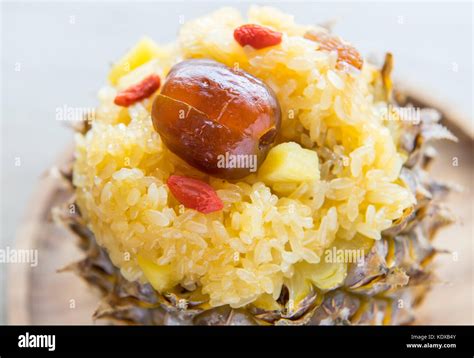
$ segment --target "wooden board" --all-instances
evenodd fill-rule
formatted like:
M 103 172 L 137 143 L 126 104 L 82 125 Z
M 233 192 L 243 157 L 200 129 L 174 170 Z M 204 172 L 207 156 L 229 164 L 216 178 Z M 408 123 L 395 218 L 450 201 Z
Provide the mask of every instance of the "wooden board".
M 71 273 L 58 273 L 57 270 L 80 258 L 82 254 L 75 246 L 74 238 L 52 222 L 50 212 L 52 207 L 61 203 L 66 199 L 67 193 L 60 180 L 51 175 L 45 175 L 38 184 L 37 189 L 28 206 L 16 243 L 16 248 L 38 249 L 38 266 L 32 267 L 27 264 L 18 264 L 10 265 L 7 277 L 7 316 L 8 324 L 93 324 L 91 317 L 97 306 L 99 299 L 98 293 L 93 291 L 79 278 Z M 440 109 L 445 115 L 444 124 L 448 126 L 459 139 L 459 144 L 444 142 L 437 145 L 440 154 L 433 167 L 433 173 L 441 179 L 448 180 L 461 185 L 465 190 L 461 193 L 453 193 L 447 203 L 458 218 L 458 222 L 441 232 L 435 242 L 438 247 L 448 249 L 455 254 L 439 255 L 436 259 L 439 275 L 442 281 L 434 288 L 418 311 L 416 324 L 474 324 L 473 291 L 474 286 L 472 268 L 473 256 L 472 197 L 471 187 L 474 170 L 472 122 L 470 118 L 463 118 L 447 107 L 437 105 L 417 90 L 415 98 L 425 105 Z M 58 159 L 58 164 L 65 162 L 72 155 L 69 149 Z M 453 167 L 453 158 L 457 158 L 459 165 Z

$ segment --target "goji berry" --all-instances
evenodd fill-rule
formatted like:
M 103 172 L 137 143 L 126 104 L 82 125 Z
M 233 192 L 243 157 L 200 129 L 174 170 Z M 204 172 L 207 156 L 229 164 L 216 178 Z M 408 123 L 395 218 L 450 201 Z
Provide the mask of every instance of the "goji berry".
M 160 85 L 160 78 L 157 74 L 152 74 L 136 84 L 131 86 L 126 89 L 119 92 L 114 99 L 114 103 L 119 106 L 127 107 L 152 95 L 155 91 L 159 89 Z
M 216 192 L 210 185 L 198 179 L 177 175 L 172 175 L 167 179 L 167 184 L 171 192 L 178 201 L 186 207 L 204 213 L 208 213 L 221 210 L 223 208 L 223 204 Z
M 308 31 L 304 37 L 310 40 L 315 41 L 319 43 L 319 49 L 323 51 L 337 51 L 338 55 L 337 68 L 341 69 L 344 67 L 344 63 L 348 64 L 358 69 L 361 69 L 363 64 L 363 60 L 359 52 L 355 48 L 348 44 L 342 42 L 338 37 L 332 36 L 323 32 Z
M 282 33 L 273 30 L 259 25 L 253 24 L 249 24 L 238 27 L 234 31 L 234 39 L 242 46 L 250 45 L 252 47 L 256 49 L 261 49 L 267 47 L 273 46 L 281 43 L 282 39 Z

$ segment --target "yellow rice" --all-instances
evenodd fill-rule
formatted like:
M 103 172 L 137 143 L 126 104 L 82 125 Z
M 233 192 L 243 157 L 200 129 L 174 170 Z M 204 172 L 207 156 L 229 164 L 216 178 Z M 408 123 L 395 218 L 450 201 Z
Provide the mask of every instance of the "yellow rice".
M 117 86 L 106 86 L 98 93 L 100 101 L 92 127 L 86 135 L 77 135 L 74 183 L 77 188 L 77 202 L 99 244 L 106 248 L 113 262 L 128 280 L 146 280 L 137 262 L 137 255 L 142 255 L 157 264 L 171 267 L 177 283 L 190 290 L 198 289 L 208 297 L 212 306 L 227 304 L 238 308 L 264 297 L 278 298 L 284 284 L 293 300 L 301 299 L 313 286 L 322 289 L 335 288 L 343 282 L 347 268 L 345 263 L 328 263 L 323 260 L 325 250 L 335 246 L 366 249 L 416 200 L 398 178 L 404 158 L 397 150 L 396 124 L 384 122 L 379 109 L 383 105 L 377 84 L 380 80 L 379 70 L 365 61 L 362 71 L 343 72 L 336 69 L 337 54 L 317 50 L 317 43 L 303 38 L 304 33 L 312 27 L 295 24 L 292 17 L 268 7 L 251 7 L 246 20 L 235 9 L 227 8 L 183 25 L 177 42 L 163 47 L 158 58 L 134 70 L 120 79 Z M 298 184 L 280 183 L 269 186 L 259 182 L 255 174 L 235 183 L 210 177 L 190 167 L 166 148 L 153 128 L 150 115 L 151 97 L 126 109 L 112 104 L 117 91 L 156 71 L 163 80 L 171 66 L 187 58 L 210 58 L 231 66 L 237 66 L 266 82 L 276 93 L 282 109 L 282 141 L 293 141 L 318 152 L 322 179 Z M 206 180 L 213 186 L 224 203 L 223 211 L 206 214 L 182 207 L 167 189 L 166 179 L 177 170 Z M 233 38 L 233 30 L 244 23 L 257 23 L 285 33 L 281 45 L 261 50 L 241 47 Z

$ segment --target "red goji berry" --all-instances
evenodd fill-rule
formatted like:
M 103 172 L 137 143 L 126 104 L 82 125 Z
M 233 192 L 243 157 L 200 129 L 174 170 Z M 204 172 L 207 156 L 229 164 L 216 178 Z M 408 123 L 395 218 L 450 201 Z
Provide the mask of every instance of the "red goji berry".
M 203 213 L 208 213 L 221 210 L 223 208 L 223 204 L 221 200 L 217 195 L 216 191 L 208 184 L 200 180 L 188 177 L 176 175 L 172 175 L 167 179 L 167 184 L 171 192 L 178 201 L 186 207 L 196 210 Z
M 249 24 L 238 27 L 234 31 L 234 39 L 242 46 L 250 45 L 252 47 L 256 49 L 261 49 L 267 47 L 273 46 L 281 43 L 282 39 L 282 33 L 273 30 L 259 25 L 253 24 Z
M 114 99 L 114 103 L 119 106 L 127 107 L 152 95 L 160 86 L 160 78 L 157 74 L 152 74 L 136 84 L 131 86 L 126 89 L 119 92 Z
M 348 44 L 344 43 L 338 38 L 322 32 L 309 31 L 305 34 L 305 38 L 319 43 L 319 49 L 323 51 L 337 51 L 338 55 L 337 63 L 336 67 L 339 69 L 343 69 L 345 63 L 350 65 L 358 69 L 361 69 L 363 65 L 363 61 L 362 57 L 358 51 L 352 46 Z

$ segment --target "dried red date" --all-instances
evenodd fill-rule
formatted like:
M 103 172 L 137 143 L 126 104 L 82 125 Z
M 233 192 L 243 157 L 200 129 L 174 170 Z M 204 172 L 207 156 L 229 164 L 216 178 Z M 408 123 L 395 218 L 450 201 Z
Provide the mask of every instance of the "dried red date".
M 174 66 L 169 73 L 160 93 L 153 102 L 152 117 L 154 127 L 167 147 L 189 164 L 211 175 L 228 179 L 236 179 L 244 177 L 255 171 L 263 161 L 276 138 L 279 130 L 281 113 L 279 104 L 272 90 L 260 80 L 241 70 L 233 69 L 215 61 L 194 59 L 184 61 Z M 225 158 L 242 158 L 241 165 L 231 165 Z

